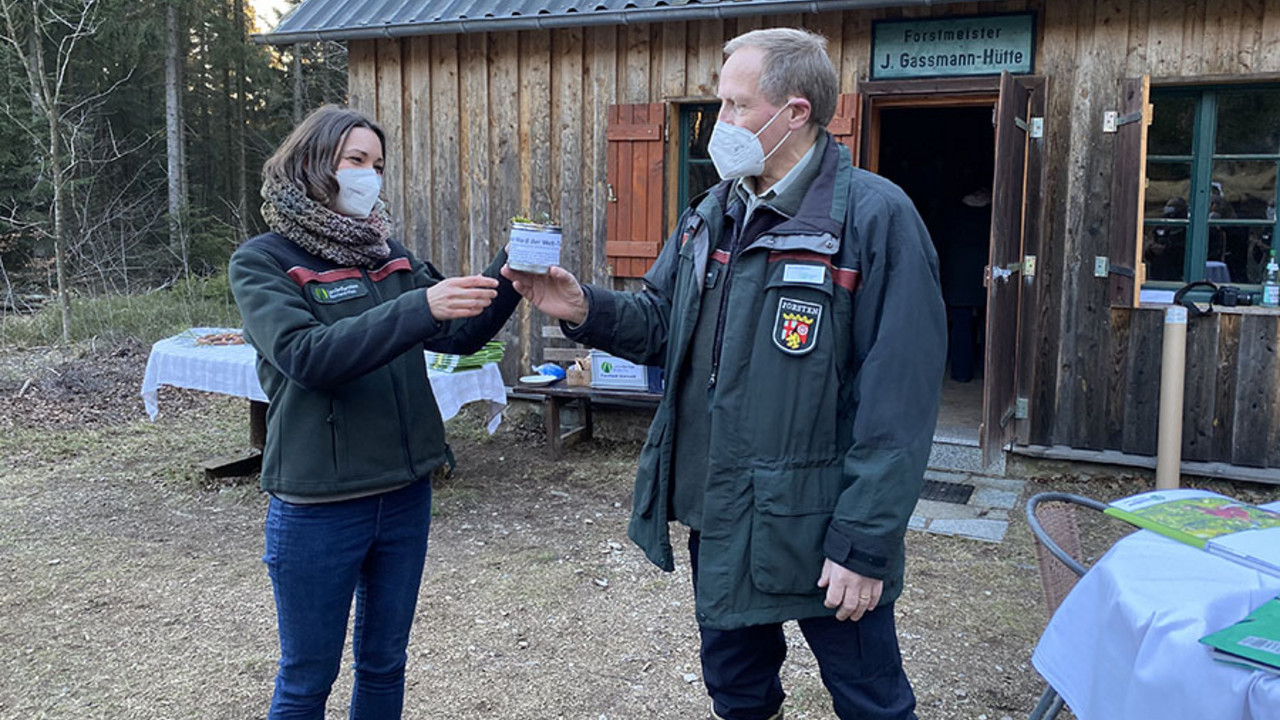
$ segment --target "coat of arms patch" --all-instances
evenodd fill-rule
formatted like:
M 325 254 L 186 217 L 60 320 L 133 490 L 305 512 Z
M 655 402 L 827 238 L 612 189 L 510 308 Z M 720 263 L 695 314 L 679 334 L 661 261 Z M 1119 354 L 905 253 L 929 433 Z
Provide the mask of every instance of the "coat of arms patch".
M 802 355 L 811 351 L 815 346 L 822 306 L 818 304 L 782 297 L 779 301 L 773 332 L 774 344 L 784 352 L 794 355 Z

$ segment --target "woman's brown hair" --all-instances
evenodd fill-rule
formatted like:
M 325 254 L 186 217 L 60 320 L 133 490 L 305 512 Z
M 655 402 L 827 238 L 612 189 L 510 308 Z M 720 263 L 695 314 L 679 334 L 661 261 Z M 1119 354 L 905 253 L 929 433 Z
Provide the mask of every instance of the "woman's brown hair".
M 323 205 L 329 205 L 339 188 L 334 169 L 337 163 L 337 157 L 351 130 L 358 127 L 366 128 L 377 134 L 385 157 L 386 141 L 384 132 L 377 124 L 358 111 L 335 105 L 326 105 L 314 111 L 295 128 L 263 166 L 263 178 L 265 182 L 273 181 L 295 185 L 306 192 L 310 198 Z

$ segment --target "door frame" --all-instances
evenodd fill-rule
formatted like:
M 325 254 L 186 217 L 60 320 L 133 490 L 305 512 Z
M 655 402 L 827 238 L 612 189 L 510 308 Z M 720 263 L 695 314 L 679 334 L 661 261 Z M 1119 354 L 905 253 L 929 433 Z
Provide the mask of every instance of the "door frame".
M 858 166 L 873 172 L 878 172 L 881 116 L 882 110 L 889 108 L 920 108 L 990 106 L 994 108 L 998 102 L 1000 89 L 1000 78 L 995 76 L 978 78 L 938 78 L 915 80 L 859 81 L 857 90 L 862 99 L 862 137 L 860 157 L 855 160 Z
M 859 82 L 858 90 L 862 98 L 862 143 L 857 165 L 873 172 L 879 170 L 882 112 L 886 109 L 922 109 L 984 106 L 992 109 L 993 131 L 1001 95 L 1001 76 L 977 78 L 956 78 Z M 1003 451 L 1004 442 L 998 447 L 987 447 L 993 444 L 986 426 L 991 410 L 985 406 L 990 402 L 994 382 L 1001 369 L 1000 377 L 1017 392 L 1020 372 L 1019 361 L 1016 355 L 995 368 L 989 362 L 983 376 L 983 427 L 978 428 L 985 464 L 989 463 Z M 1020 340 L 1022 327 L 1016 326 L 1010 330 Z M 997 153 L 992 162 L 999 163 L 998 146 L 992 149 Z M 1016 315 L 1021 316 L 1020 301 Z M 989 321 L 987 332 L 990 337 L 991 329 Z M 989 240 L 989 248 L 993 247 L 993 240 Z

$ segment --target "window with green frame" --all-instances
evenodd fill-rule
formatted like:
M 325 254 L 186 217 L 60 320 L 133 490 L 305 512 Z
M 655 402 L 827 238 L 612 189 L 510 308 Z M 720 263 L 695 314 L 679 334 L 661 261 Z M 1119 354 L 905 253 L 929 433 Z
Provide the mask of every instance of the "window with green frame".
M 1171 287 L 1199 279 L 1238 285 L 1257 285 L 1262 282 L 1270 249 L 1280 250 L 1280 224 L 1276 210 L 1280 194 L 1280 85 L 1152 89 L 1153 116 L 1148 137 L 1146 202 L 1143 212 L 1143 258 L 1148 286 Z
M 718 182 L 719 177 L 706 149 L 720 109 L 720 102 L 683 104 L 679 106 L 679 130 L 678 207 L 683 210 L 690 200 Z

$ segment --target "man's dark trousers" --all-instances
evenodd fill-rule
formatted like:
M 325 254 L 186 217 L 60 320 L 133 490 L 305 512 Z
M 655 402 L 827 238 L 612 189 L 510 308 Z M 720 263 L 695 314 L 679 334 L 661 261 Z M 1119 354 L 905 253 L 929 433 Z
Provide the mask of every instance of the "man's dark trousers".
M 804 619 L 798 623 L 819 664 L 822 680 L 832 696 L 835 711 L 840 720 L 914 720 L 915 697 L 901 665 L 892 604 L 867 612 L 859 622 L 839 621 L 832 616 Z M 778 712 L 785 697 L 778 674 L 787 652 L 782 624 L 769 624 L 724 631 L 700 627 L 703 677 L 717 715 L 726 720 L 767 720 Z M 693 583 L 697 587 L 699 532 L 690 532 L 689 545 Z

